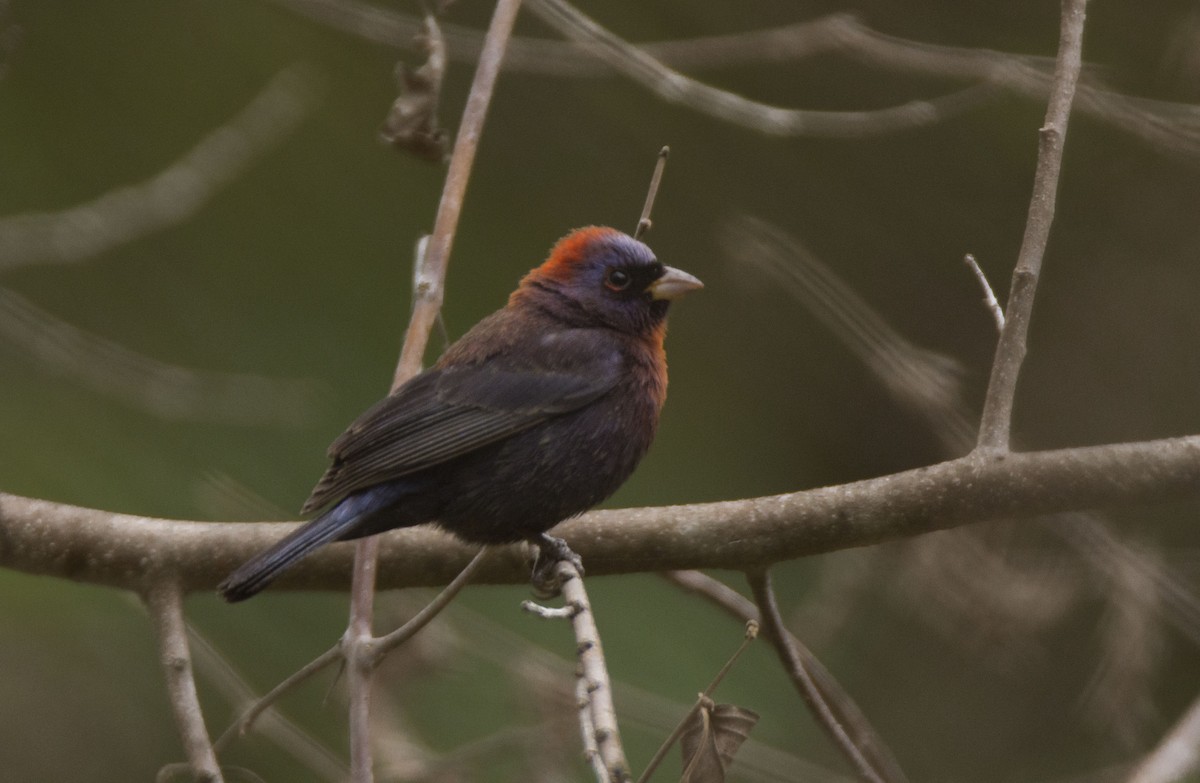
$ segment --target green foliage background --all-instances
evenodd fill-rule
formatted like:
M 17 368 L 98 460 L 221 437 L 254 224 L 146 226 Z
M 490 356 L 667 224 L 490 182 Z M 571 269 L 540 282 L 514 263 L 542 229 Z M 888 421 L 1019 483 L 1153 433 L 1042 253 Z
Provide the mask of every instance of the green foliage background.
M 351 418 L 386 391 L 408 313 L 413 241 L 431 226 L 444 171 L 381 146 L 375 134 L 393 97 L 396 51 L 323 27 L 270 2 L 15 1 L 2 21 L 23 33 L 0 85 L 0 215 L 60 210 L 154 175 L 244 106 L 278 70 L 302 61 L 322 86 L 317 111 L 186 224 L 140 239 L 80 265 L 45 264 L 2 273 L 0 283 L 71 324 L 159 360 L 202 370 L 312 379 L 320 390 L 316 416 L 293 429 L 165 420 L 49 372 L 28 347 L 0 341 L 0 490 L 156 517 L 213 518 L 212 477 L 234 481 L 291 515 L 324 467 L 324 448 Z M 522 274 L 569 228 L 594 223 L 633 228 L 655 152 L 666 142 L 673 152 L 650 239 L 661 259 L 702 277 L 708 288 L 675 308 L 669 341 L 672 389 L 656 448 L 611 506 L 681 503 L 752 496 L 850 481 L 942 459 L 921 419 L 901 409 L 831 335 L 752 264 L 726 255 L 717 238 L 730 217 L 756 214 L 800 237 L 910 340 L 962 362 L 969 404 L 980 403 L 995 333 L 961 257 L 974 252 L 1003 296 L 1020 241 L 1043 107 L 1015 96 L 931 129 L 847 141 L 765 137 L 662 102 L 622 78 L 574 79 L 504 73 L 486 129 L 451 262 L 444 319 L 453 338 L 500 304 Z M 1058 447 L 1200 433 L 1200 317 L 1194 304 L 1200 284 L 1200 157 L 1166 154 L 1096 121 L 1076 116 L 1070 129 L 1057 223 L 1047 259 L 1014 430 L 1026 447 Z M 897 588 L 903 544 L 867 562 L 849 617 L 815 649 L 877 724 L 913 780 L 1043 781 L 1131 762 L 1157 739 L 1200 687 L 1196 651 L 1177 630 L 1164 632 L 1162 666 L 1146 686 L 1155 710 L 1125 744 L 1087 720 L 1081 704 L 1102 653 L 1098 630 L 1106 618 L 1101 584 L 1060 622 L 1016 641 L 961 627 L 949 633 Z M 0 779 L 28 781 L 143 781 L 180 755 L 146 618 L 126 594 L 0 572 Z M 1058 35 L 1056 2 L 604 2 L 583 9 L 631 41 L 667 40 L 763 28 L 849 9 L 874 29 L 918 41 L 1053 56 Z M 739 642 L 737 625 L 648 576 L 598 579 L 589 584 L 615 677 L 685 706 Z M 1200 100 L 1200 22 L 1193 2 L 1093 3 L 1084 53 L 1120 91 L 1184 103 Z M 235 609 L 197 594 L 188 614 L 262 690 L 326 648 L 342 631 L 344 596 L 272 594 Z M 954 82 L 887 73 L 832 54 L 804 62 L 730 68 L 692 74 L 767 103 L 813 109 L 872 109 L 949 92 Z M 535 722 L 498 667 L 461 652 L 449 664 L 394 688 L 424 739 L 444 752 L 508 725 Z M 764 713 L 755 739 L 842 771 L 763 646 L 754 650 L 718 695 Z M 1121 514 L 1120 529 L 1195 577 L 1197 508 L 1175 506 Z M 523 588 L 474 588 L 462 606 L 568 657 L 568 631 L 519 614 Z M 821 619 L 813 587 L 865 562 L 848 552 L 779 568 L 781 597 L 800 621 Z M 314 685 L 288 703 L 289 712 L 340 753 L 344 718 Z M 311 774 L 262 741 L 250 740 L 229 758 L 274 780 L 304 780 Z M 472 70 L 456 61 L 448 72 L 442 121 L 454 128 Z M 640 767 L 666 730 L 629 721 L 630 758 Z M 459 0 L 446 21 L 483 28 L 491 5 Z M 202 695 L 213 729 L 223 728 L 233 709 L 206 685 Z M 1035 559 L 1058 546 L 1049 535 L 1009 542 Z M 520 35 L 551 35 L 527 14 Z M 518 777 L 511 758 L 494 769 L 496 780 Z M 470 614 L 455 619 L 473 646 Z

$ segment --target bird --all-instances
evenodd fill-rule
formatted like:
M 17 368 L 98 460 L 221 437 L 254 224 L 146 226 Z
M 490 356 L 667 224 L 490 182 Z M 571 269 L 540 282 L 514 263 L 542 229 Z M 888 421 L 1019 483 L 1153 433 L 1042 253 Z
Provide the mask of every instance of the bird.
M 393 529 L 431 522 L 466 542 L 489 545 L 529 541 L 542 547 L 563 543 L 546 533 L 559 522 L 582 513 L 610 496 L 632 473 L 652 443 L 668 388 L 664 343 L 670 302 L 704 285 L 693 275 L 660 262 L 647 244 L 611 227 L 589 226 L 572 231 L 555 244 L 546 260 L 523 277 L 503 308 L 485 317 L 445 351 L 435 364 L 406 382 L 355 420 L 329 447 L 330 464 L 302 508 L 302 514 L 320 513 L 230 574 L 217 588 L 228 602 L 242 601 L 260 592 L 284 571 L 324 544 L 363 537 Z

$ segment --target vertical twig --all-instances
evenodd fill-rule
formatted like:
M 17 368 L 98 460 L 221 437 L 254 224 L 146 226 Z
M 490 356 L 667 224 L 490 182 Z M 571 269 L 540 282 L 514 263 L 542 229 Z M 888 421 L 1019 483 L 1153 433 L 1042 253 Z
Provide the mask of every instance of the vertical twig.
M 511 35 L 521 0 L 498 0 L 484 43 L 470 93 L 466 103 L 454 147 L 433 231 L 422 263 L 421 286 L 427 288 L 416 292 L 416 302 L 395 376 L 393 390 L 420 370 L 425 345 L 442 303 L 442 286 L 465 193 L 484 122 L 507 45 Z
M 347 685 L 349 697 L 348 718 L 351 778 L 354 783 L 370 783 L 373 779 L 372 749 L 370 743 L 370 700 L 372 689 L 372 670 L 369 651 L 373 636 L 372 620 L 375 591 L 375 577 L 379 545 L 377 537 L 373 536 L 357 541 L 352 580 L 349 624 L 341 645 L 347 668 Z
M 432 235 L 418 263 L 417 288 L 414 292 L 414 308 L 392 384 L 393 391 L 420 371 L 426 344 L 442 304 L 445 273 L 467 185 L 490 100 L 520 4 L 520 0 L 498 0 L 487 34 L 457 136 Z M 343 646 L 348 663 L 348 684 L 350 695 L 351 774 L 355 783 L 369 783 L 373 778 L 369 733 L 369 710 L 374 640 L 372 636 L 372 621 L 378 538 L 370 537 L 357 545 L 352 586 L 351 615 Z
M 182 606 L 182 593 L 177 582 L 170 579 L 163 579 L 153 585 L 143 597 L 154 623 L 172 709 L 195 780 L 207 783 L 222 783 L 223 779 L 204 721 L 196 688 Z
M 630 779 L 630 772 L 620 737 L 612 695 L 612 689 L 598 631 L 582 578 L 574 564 L 565 561 L 558 564 L 564 601 L 575 610 L 571 618 L 577 642 L 577 651 L 583 677 L 586 681 L 591 714 L 598 750 L 604 765 L 614 783 L 624 783 Z
M 1009 446 L 1013 404 L 1018 376 L 1026 351 L 1028 329 L 1042 261 L 1053 221 L 1064 145 L 1070 111 L 1081 67 L 1081 52 L 1086 0 L 1063 0 L 1059 49 L 1045 121 L 1039 132 L 1039 148 L 1033 188 L 1024 236 L 1012 280 L 1006 311 L 1006 323 L 997 346 L 983 412 L 977 445 L 979 449 L 1007 451 Z
M 597 628 L 583 581 L 576 564 L 567 560 L 560 560 L 555 567 L 555 575 L 561 588 L 564 605 L 563 609 L 548 609 L 530 601 L 522 603 L 525 610 L 544 618 L 570 619 L 576 640 L 579 666 L 577 676 L 584 686 L 576 690 L 587 703 L 580 705 L 581 730 L 592 735 L 594 744 L 585 739 L 584 746 L 595 771 L 598 783 L 626 783 L 632 779 L 620 736 L 612 694 L 612 688 Z M 601 763 L 594 761 L 598 754 Z
M 612 783 L 597 744 L 596 733 L 591 714 L 591 702 L 586 678 L 582 674 L 581 669 L 577 667 L 576 676 L 575 692 L 579 726 L 584 757 L 590 767 L 598 783 Z

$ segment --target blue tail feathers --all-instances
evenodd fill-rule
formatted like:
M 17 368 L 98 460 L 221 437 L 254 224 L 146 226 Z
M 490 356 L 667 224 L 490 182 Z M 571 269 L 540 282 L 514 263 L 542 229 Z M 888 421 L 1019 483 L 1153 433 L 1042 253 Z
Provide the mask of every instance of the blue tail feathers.
M 228 602 L 237 602 L 250 598 L 265 588 L 284 571 L 321 546 L 334 541 L 359 537 L 371 531 L 364 529 L 375 515 L 392 507 L 413 490 L 407 482 L 392 482 L 371 487 L 349 495 L 314 519 L 293 531 L 274 545 L 245 563 L 218 585 L 218 591 Z

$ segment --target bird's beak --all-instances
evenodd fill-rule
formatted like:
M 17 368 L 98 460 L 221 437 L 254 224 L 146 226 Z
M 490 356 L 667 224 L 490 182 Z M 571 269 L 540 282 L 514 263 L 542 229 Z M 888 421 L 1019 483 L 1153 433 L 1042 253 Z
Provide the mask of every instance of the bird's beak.
M 647 289 L 654 300 L 673 300 L 691 291 L 703 288 L 703 284 L 699 279 L 688 273 L 676 268 L 665 266 L 663 275 L 651 284 Z

